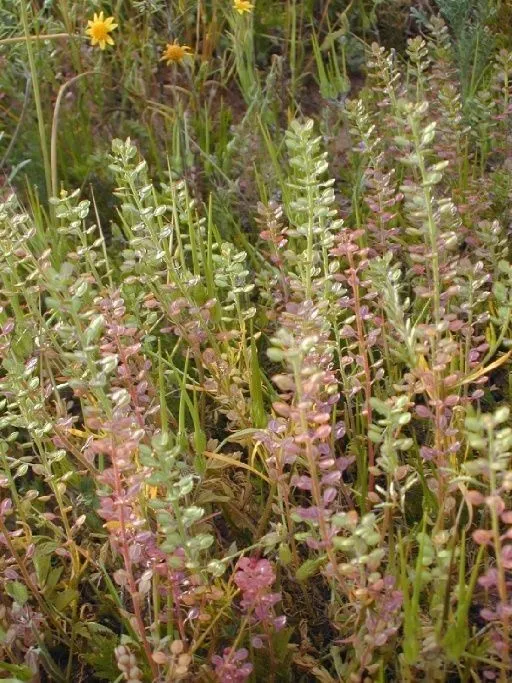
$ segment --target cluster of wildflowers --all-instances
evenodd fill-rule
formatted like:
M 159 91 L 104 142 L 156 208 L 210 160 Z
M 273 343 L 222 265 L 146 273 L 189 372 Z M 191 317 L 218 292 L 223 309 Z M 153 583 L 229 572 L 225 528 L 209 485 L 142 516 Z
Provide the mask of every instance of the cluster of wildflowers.
M 118 27 L 113 16 L 106 18 L 102 10 L 99 14 L 94 13 L 93 18 L 87 22 L 87 27 L 85 33 L 89 37 L 92 47 L 98 46 L 103 51 L 108 46 L 114 46 L 114 40 L 110 34 Z M 186 58 L 192 56 L 192 51 L 190 47 L 186 45 L 181 45 L 176 41 L 167 44 L 160 61 L 165 62 L 167 66 L 180 63 Z M 253 6 L 248 2 L 236 0 L 235 4 L 235 9 L 241 13 L 247 12 L 252 10 Z M 237 1 L 240 6 L 236 5 Z
M 253 665 L 246 661 L 249 654 L 245 647 L 233 652 L 231 648 L 225 648 L 222 655 L 214 655 L 212 658 L 212 663 L 214 667 L 216 677 L 219 683 L 244 683 L 249 677 L 253 670 Z
M 270 562 L 266 559 L 248 558 L 242 558 L 239 562 L 234 577 L 234 582 L 241 591 L 241 598 L 240 605 L 243 611 L 248 614 L 252 625 L 260 625 L 267 633 L 271 630 L 278 631 L 286 624 L 286 616 L 275 616 L 274 609 L 276 605 L 281 599 L 281 594 L 268 592 L 276 580 L 275 570 Z M 254 636 L 252 640 L 253 647 L 262 647 L 262 636 Z

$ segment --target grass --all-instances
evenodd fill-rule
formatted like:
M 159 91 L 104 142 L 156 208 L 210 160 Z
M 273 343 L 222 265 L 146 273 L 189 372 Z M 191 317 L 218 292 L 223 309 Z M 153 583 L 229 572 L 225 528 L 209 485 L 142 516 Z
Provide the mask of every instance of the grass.
M 308 2 L 261 0 L 251 3 L 172 1 L 5 3 L 0 8 L 0 118 L 3 134 L 0 140 L 0 681 L 213 681 L 509 681 L 511 676 L 510 629 L 512 549 L 510 386 L 512 266 L 509 254 L 512 61 L 509 6 L 501 2 Z M 115 18 L 114 45 L 92 46 L 85 28 L 99 11 Z

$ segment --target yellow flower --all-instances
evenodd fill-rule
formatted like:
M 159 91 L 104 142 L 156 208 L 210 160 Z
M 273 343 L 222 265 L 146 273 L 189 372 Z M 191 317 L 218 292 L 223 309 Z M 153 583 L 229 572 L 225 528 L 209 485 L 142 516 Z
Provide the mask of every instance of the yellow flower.
M 168 66 L 172 63 L 178 63 L 182 61 L 185 57 L 193 55 L 192 54 L 191 48 L 185 45 L 180 45 L 176 42 L 173 44 L 167 44 L 162 57 L 161 57 L 160 61 L 165 61 Z
M 95 12 L 93 18 L 94 19 L 88 21 L 88 28 L 86 29 L 86 33 L 90 38 L 92 46 L 99 45 L 100 49 L 104 50 L 107 44 L 112 45 L 115 43 L 109 33 L 119 26 L 114 23 L 114 17 L 105 18 L 102 10 L 98 16 Z
M 250 12 L 254 9 L 254 5 L 248 0 L 234 0 L 234 4 L 233 6 L 234 10 L 241 14 Z

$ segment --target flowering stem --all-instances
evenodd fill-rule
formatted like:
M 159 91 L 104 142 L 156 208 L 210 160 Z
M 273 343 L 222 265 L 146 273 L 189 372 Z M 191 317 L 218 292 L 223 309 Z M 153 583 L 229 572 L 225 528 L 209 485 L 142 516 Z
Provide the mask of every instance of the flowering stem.
M 500 600 L 504 608 L 501 617 L 503 625 L 503 641 L 504 649 L 503 658 L 505 662 L 505 668 L 508 669 L 510 661 L 510 654 L 509 645 L 510 631 L 509 614 L 507 609 L 508 603 L 507 578 L 502 559 L 502 545 L 500 536 L 498 516 L 495 505 L 493 504 L 489 506 L 491 515 L 491 523 L 496 564 L 498 572 L 498 589 Z M 494 448 L 494 433 L 492 429 L 488 429 L 489 451 L 489 469 L 490 489 L 492 498 L 498 497 L 495 465 L 492 455 Z M 500 678 L 503 683 L 507 682 L 507 675 L 502 669 Z
M 135 579 L 133 574 L 126 532 L 126 524 L 124 516 L 124 507 L 121 503 L 119 506 L 120 540 L 120 550 L 122 555 L 126 573 L 130 595 L 132 600 L 137 626 L 145 653 L 152 672 L 153 680 L 158 680 L 158 668 L 152 657 L 151 649 L 146 635 L 140 602 L 140 595 L 136 585 Z M 122 499 L 123 495 L 120 478 L 120 474 L 117 465 L 114 449 L 114 445 L 112 441 L 112 466 L 114 474 L 115 486 L 115 492 L 118 502 Z
M 226 660 L 226 664 L 229 664 L 236 651 L 241 640 L 244 635 L 245 628 L 248 625 L 249 619 L 252 613 L 252 609 L 247 612 L 247 613 L 241 623 L 239 629 L 237 636 L 233 644 L 230 649 L 230 652 Z
M 430 243 L 431 255 L 431 270 L 433 281 L 434 316 L 436 327 L 436 333 L 440 322 L 440 282 L 439 261 L 438 238 L 437 229 L 432 206 L 432 195 L 428 179 L 428 175 L 423 154 L 423 150 L 421 146 L 417 121 L 414 117 L 410 117 L 410 124 L 413 135 L 415 150 L 418 159 L 418 163 L 422 181 L 422 185 L 427 218 L 428 235 Z
M 337 560 L 329 537 L 329 533 L 324 515 L 324 505 L 322 499 L 320 483 L 318 476 L 316 460 L 311 450 L 311 441 L 309 437 L 305 441 L 306 458 L 311 479 L 311 490 L 314 504 L 317 508 L 318 512 L 318 521 L 321 537 L 325 547 L 325 551 L 332 567 L 333 574 L 341 585 L 345 583 L 342 576 L 339 571 Z M 300 373 L 296 363 L 294 368 L 296 392 L 297 392 L 298 403 L 301 407 L 302 401 L 302 395 Z M 308 431 L 307 416 L 304 408 L 300 407 L 300 423 L 303 434 L 307 435 Z
M 314 210 L 314 196 L 312 182 L 308 182 L 307 187 L 308 216 L 307 237 L 307 254 L 305 268 L 306 266 L 306 287 L 305 296 L 306 300 L 310 300 L 312 293 L 312 280 L 313 258 L 313 244 L 314 237 L 313 230 L 314 226 L 313 222 Z M 308 166 L 306 178 L 314 177 L 313 168 Z
M 268 679 L 269 683 L 273 683 L 275 681 L 276 669 L 276 659 L 270 630 L 267 624 L 263 624 L 263 626 L 267 639 L 269 649 L 270 661 L 270 668 L 269 675 Z
M 371 397 L 371 376 L 368 352 L 362 318 L 360 297 L 357 272 L 354 262 L 352 252 L 348 248 L 347 253 L 348 262 L 350 267 L 350 276 L 349 281 L 351 285 L 354 297 L 354 310 L 358 341 L 362 359 L 365 378 L 365 409 L 367 424 L 372 424 L 372 410 L 370 401 Z M 369 467 L 368 488 L 369 493 L 374 491 L 374 475 L 372 471 L 375 463 L 375 455 L 372 441 L 367 437 L 368 469 Z

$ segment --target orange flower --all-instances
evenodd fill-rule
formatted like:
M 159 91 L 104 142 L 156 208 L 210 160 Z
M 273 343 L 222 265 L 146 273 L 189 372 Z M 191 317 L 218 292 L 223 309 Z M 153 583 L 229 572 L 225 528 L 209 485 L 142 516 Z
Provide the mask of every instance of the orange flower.
M 167 44 L 166 48 L 160 61 L 165 61 L 168 66 L 172 63 L 180 63 L 184 58 L 192 55 L 191 48 L 185 45 L 180 45 L 176 42 L 173 44 Z

